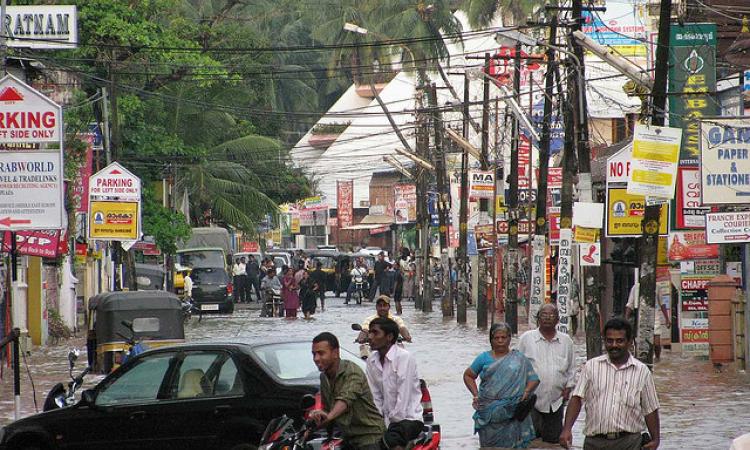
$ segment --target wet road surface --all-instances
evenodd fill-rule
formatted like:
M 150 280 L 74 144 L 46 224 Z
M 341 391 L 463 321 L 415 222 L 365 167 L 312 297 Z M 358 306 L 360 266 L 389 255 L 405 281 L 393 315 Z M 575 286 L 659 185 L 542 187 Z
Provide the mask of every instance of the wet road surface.
M 750 431 L 750 375 L 737 373 L 731 367 L 719 373 L 709 362 L 688 358 L 665 351 L 661 362 L 657 363 L 655 377 L 661 408 L 662 449 L 728 449 L 732 438 Z M 412 303 L 404 303 L 404 316 L 415 342 L 405 347 L 416 355 L 421 375 L 429 384 L 437 423 L 441 424 L 443 432 L 442 449 L 478 448 L 478 440 L 473 434 L 471 398 L 462 381 L 462 375 L 475 356 L 489 348 L 487 332 L 475 329 L 475 315 L 469 310 L 468 326 L 457 325 L 454 318 L 443 319 L 436 302 L 435 312 L 427 314 L 414 310 Z M 327 298 L 327 311 L 320 312 L 310 321 L 273 318 L 260 318 L 257 310 L 240 308 L 232 315 L 206 316 L 200 323 L 194 317 L 186 328 L 186 340 L 197 341 L 213 339 L 230 340 L 236 337 L 266 341 L 280 339 L 310 339 L 319 332 L 330 331 L 338 336 L 343 347 L 356 353 L 359 347 L 353 343 L 356 333 L 350 329 L 351 323 L 358 322 L 375 311 L 373 304 L 343 305 L 343 299 Z M 36 390 L 37 405 L 40 410 L 46 394 L 55 382 L 67 380 L 66 353 L 71 346 L 85 348 L 82 332 L 79 337 L 58 345 L 35 350 L 22 361 L 22 417 L 35 412 L 31 379 Z M 12 370 L 3 362 L 3 375 L 0 381 L 0 424 L 13 421 L 13 405 Z M 583 412 L 574 428 L 574 447 L 582 448 Z M 585 350 L 582 335 L 575 338 L 579 364 L 585 361 Z M 90 387 L 101 377 L 89 376 L 83 388 Z M 78 368 L 82 368 L 86 360 L 84 351 L 79 359 Z M 538 445 L 534 442 L 532 448 L 555 448 L 550 445 Z

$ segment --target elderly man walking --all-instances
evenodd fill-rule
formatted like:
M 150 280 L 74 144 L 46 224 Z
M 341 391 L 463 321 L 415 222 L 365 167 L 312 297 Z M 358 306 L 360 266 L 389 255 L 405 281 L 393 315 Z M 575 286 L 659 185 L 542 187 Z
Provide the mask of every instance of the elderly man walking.
M 585 364 L 578 382 L 572 394 L 565 416 L 565 423 L 560 438 L 560 445 L 568 449 L 572 443 L 572 428 L 584 403 L 586 408 L 584 450 L 656 450 L 660 442 L 659 404 L 652 374 L 646 365 L 631 356 L 629 351 L 633 338 L 632 327 L 629 322 L 621 318 L 612 318 L 605 324 L 604 331 L 607 354 L 591 359 Z M 647 427 L 650 434 L 650 442 L 644 442 L 641 432 Z
M 574 377 L 575 371 L 573 341 L 569 336 L 556 330 L 556 326 L 559 320 L 559 312 L 554 304 L 545 304 L 540 309 L 537 316 L 538 328 L 527 331 L 520 337 L 517 349 L 523 353 L 531 362 L 534 369 L 540 379 L 540 383 L 536 390 L 537 400 L 531 414 L 537 437 L 541 437 L 544 442 L 558 443 L 563 421 L 563 401 L 568 399 L 570 391 L 574 385 Z

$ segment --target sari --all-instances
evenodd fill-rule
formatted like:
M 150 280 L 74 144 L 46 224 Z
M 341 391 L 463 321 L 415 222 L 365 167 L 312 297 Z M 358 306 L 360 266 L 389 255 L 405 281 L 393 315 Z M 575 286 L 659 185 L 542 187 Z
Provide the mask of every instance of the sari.
M 478 408 L 473 417 L 475 424 L 475 433 L 479 433 L 480 446 L 487 447 L 526 448 L 535 437 L 531 415 L 520 422 L 513 419 L 513 415 L 517 404 L 521 401 L 527 382 L 539 379 L 529 360 L 517 350 L 512 350 L 508 354 L 485 367 L 481 375 L 481 383 L 478 391 L 479 403 Z

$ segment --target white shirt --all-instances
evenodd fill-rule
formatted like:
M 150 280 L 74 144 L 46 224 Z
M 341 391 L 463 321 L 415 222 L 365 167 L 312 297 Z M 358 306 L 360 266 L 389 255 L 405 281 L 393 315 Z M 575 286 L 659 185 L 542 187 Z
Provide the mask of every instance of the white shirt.
M 555 337 L 550 340 L 545 339 L 537 328 L 525 332 L 519 339 L 516 349 L 520 351 L 530 360 L 535 371 L 539 377 L 540 383 L 535 392 L 537 399 L 535 407 L 538 411 L 545 413 L 556 412 L 563 404 L 562 394 L 563 389 L 567 387 L 572 388 L 575 384 L 575 357 L 572 339 L 567 334 L 557 331 Z
M 375 404 L 385 419 L 386 427 L 391 423 L 407 420 L 423 421 L 423 409 L 421 403 L 422 396 L 416 362 L 412 355 L 404 349 L 396 345 L 392 345 L 385 357 L 382 366 L 378 350 L 373 352 L 367 360 L 366 373 Z
M 184 296 L 192 298 L 192 294 L 193 282 L 190 276 L 187 274 L 184 278 Z
M 237 263 L 233 265 L 232 272 L 233 276 L 247 275 L 246 274 L 246 265 L 247 264 Z
M 622 366 L 618 368 L 611 362 L 606 354 L 587 361 L 572 395 L 583 399 L 586 411 L 584 434 L 588 436 L 618 432 L 638 433 L 646 428 L 644 417 L 658 409 L 659 404 L 652 375 L 647 366 L 630 355 L 628 361 Z

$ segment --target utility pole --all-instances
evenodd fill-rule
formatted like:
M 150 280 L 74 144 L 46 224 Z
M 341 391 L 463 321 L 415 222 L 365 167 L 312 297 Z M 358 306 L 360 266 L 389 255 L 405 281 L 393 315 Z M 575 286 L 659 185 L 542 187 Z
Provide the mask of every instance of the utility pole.
M 638 317 L 638 331 L 636 335 L 636 346 L 637 356 L 640 361 L 652 368 L 654 351 L 653 343 L 654 329 L 654 315 L 656 287 L 656 273 L 659 225 L 661 205 L 650 206 L 646 205 L 642 225 L 642 234 L 640 239 L 638 252 L 640 259 L 639 263 L 640 277 Z M 660 7 L 658 37 L 655 64 L 656 69 L 654 81 L 651 125 L 664 126 L 667 88 L 668 58 L 670 42 L 670 26 L 671 0 L 661 0 Z
M 421 286 L 421 293 L 417 299 L 420 303 L 417 307 L 421 306 L 423 312 L 431 312 L 433 294 L 430 279 L 430 218 L 427 206 L 428 195 L 427 190 L 429 173 L 418 164 L 417 178 L 418 219 L 420 232 L 420 256 L 417 260 L 419 273 L 417 280 L 422 280 L 418 285 L 418 293 L 420 293 L 419 287 Z M 424 108 L 424 87 L 420 86 L 416 91 L 417 112 L 416 123 L 416 154 L 425 160 L 429 159 L 429 133 Z
M 0 63 L 2 66 L 2 76 L 4 76 L 7 72 L 6 58 L 7 54 L 7 46 L 6 25 L 5 27 L 6 19 L 6 12 L 7 0 L 0 0 Z
M 490 57 L 490 53 L 485 53 L 484 57 L 483 98 L 482 128 L 481 139 L 481 152 L 482 156 L 481 165 L 482 170 L 488 170 L 489 123 L 489 79 Z M 483 329 L 487 327 L 487 310 L 486 279 L 486 259 L 484 254 L 480 252 L 478 266 L 477 268 L 479 276 L 479 297 L 477 303 L 477 327 Z M 480 199 L 480 221 L 487 218 L 489 203 L 487 199 Z
M 433 123 L 435 149 L 433 161 L 437 172 L 436 177 L 438 194 L 437 203 L 439 218 L 439 230 L 441 254 L 443 249 L 447 251 L 450 242 L 448 224 L 448 212 L 450 205 L 450 193 L 447 185 L 445 163 L 445 154 L 443 144 L 443 125 L 440 111 L 438 105 L 436 84 L 432 83 L 430 86 L 429 97 L 429 102 L 431 110 Z M 453 310 L 452 295 L 450 291 L 450 260 L 446 259 L 447 264 L 443 264 L 443 282 L 445 288 L 441 302 L 441 307 L 444 318 L 453 316 Z
M 504 270 L 507 274 L 505 286 L 506 314 L 506 320 L 514 334 L 518 334 L 518 322 L 516 273 L 518 258 L 518 190 L 519 170 L 518 170 L 520 130 L 518 118 L 513 114 L 512 123 L 512 128 L 510 170 L 510 184 L 507 202 L 508 208 L 508 223 L 509 227 L 508 248 L 505 259 Z M 513 94 L 516 101 L 520 101 L 520 83 L 521 43 L 517 42 L 515 49 L 513 87 Z
M 462 324 L 467 322 L 467 315 L 466 310 L 467 306 L 468 286 L 468 279 L 467 231 L 468 209 L 468 151 L 462 150 L 460 191 L 459 228 L 459 269 L 457 322 Z M 463 118 L 462 137 L 468 140 L 469 132 L 469 112 L 470 88 L 468 75 L 464 72 L 464 83 Z
M 551 46 L 547 48 L 547 69 L 545 75 L 543 114 L 541 133 L 539 163 L 540 165 L 536 206 L 536 227 L 532 245 L 531 291 L 529 295 L 529 306 L 528 321 L 530 327 L 534 327 L 536 323 L 536 316 L 545 298 L 545 251 L 547 247 L 546 235 L 547 231 L 547 178 L 551 140 L 550 124 L 552 117 L 552 113 L 554 89 L 554 75 L 555 53 L 554 46 L 556 42 L 557 26 L 557 17 L 555 14 L 550 25 L 550 40 Z
M 591 153 L 590 149 L 586 92 L 580 88 L 585 77 L 584 52 L 582 47 L 578 41 L 571 36 L 570 40 L 573 51 L 580 63 L 577 71 L 573 71 L 570 75 L 575 77 L 572 82 L 571 90 L 576 95 L 571 100 L 572 104 L 576 106 L 575 113 L 577 134 L 578 176 L 579 202 L 594 203 L 591 172 Z M 585 301 L 585 323 L 587 358 L 590 359 L 600 355 L 602 351 L 602 343 L 600 309 L 602 288 L 601 277 L 599 276 L 600 268 L 585 266 L 583 270 L 584 290 L 578 295 L 584 295 Z M 583 19 L 582 10 L 582 0 L 572 0 L 572 15 L 575 21 L 571 33 L 581 30 Z M 577 109 L 580 104 L 582 110 Z M 574 278 L 573 282 L 578 282 Z

